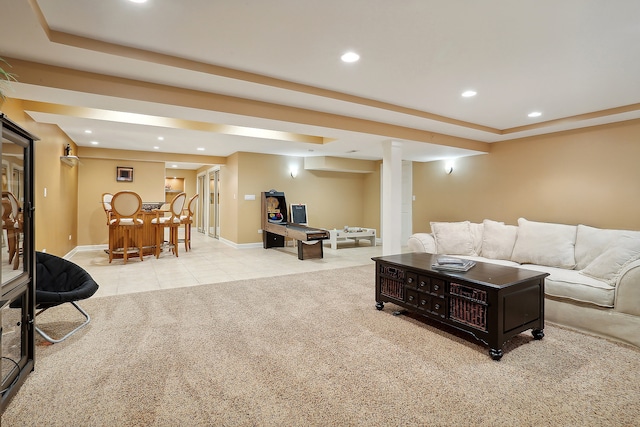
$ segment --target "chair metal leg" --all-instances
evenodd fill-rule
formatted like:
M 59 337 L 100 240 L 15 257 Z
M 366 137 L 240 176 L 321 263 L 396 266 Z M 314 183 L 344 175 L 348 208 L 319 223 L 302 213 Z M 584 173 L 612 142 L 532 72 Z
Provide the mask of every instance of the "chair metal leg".
M 63 341 L 78 331 L 85 326 L 91 321 L 90 316 L 74 301 L 69 302 L 85 317 L 86 321 L 68 333 L 60 339 L 53 339 L 39 328 L 36 325 L 35 329 L 44 339 L 52 343 L 58 343 Z M 49 308 L 45 308 L 36 313 L 36 316 L 42 313 Z

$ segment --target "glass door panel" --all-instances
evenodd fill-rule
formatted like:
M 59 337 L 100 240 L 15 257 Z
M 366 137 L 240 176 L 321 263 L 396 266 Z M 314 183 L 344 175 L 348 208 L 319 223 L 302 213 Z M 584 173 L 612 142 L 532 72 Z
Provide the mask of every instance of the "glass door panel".
M 208 235 L 215 238 L 219 238 L 219 170 L 214 170 L 209 172 L 209 208 Z
M 196 220 L 197 232 L 201 233 L 205 233 L 205 208 L 207 204 L 207 176 L 204 174 L 198 176 L 197 184 L 199 197 L 199 202 L 197 205 L 197 211 Z

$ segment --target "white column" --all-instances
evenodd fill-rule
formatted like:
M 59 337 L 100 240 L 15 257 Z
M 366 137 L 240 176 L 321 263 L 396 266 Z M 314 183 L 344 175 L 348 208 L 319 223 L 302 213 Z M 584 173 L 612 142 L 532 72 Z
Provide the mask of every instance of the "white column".
M 402 144 L 397 141 L 384 141 L 383 146 L 382 187 L 382 233 L 383 255 L 399 254 L 401 251 L 402 184 Z

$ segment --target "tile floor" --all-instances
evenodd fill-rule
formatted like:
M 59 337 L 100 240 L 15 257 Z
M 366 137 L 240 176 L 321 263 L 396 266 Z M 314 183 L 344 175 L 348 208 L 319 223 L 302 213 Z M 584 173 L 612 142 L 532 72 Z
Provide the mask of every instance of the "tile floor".
M 358 247 L 351 240 L 339 244 L 338 249 L 332 250 L 327 243 L 324 247 L 324 257 L 320 259 L 298 260 L 296 247 L 265 249 L 261 247 L 237 249 L 217 240 L 194 231 L 192 238 L 192 250 L 185 253 L 183 243 L 179 249 L 179 258 L 170 253 L 163 252 L 157 260 L 154 256 L 146 256 L 141 263 L 136 257 L 125 265 L 121 259 L 115 259 L 109 264 L 107 255 L 103 249 L 78 250 L 68 259 L 86 269 L 101 286 L 94 297 L 98 297 L 222 282 L 252 278 L 274 276 L 362 265 L 373 264 L 371 257 L 382 255 L 382 245 L 371 247 L 368 242 L 362 240 Z

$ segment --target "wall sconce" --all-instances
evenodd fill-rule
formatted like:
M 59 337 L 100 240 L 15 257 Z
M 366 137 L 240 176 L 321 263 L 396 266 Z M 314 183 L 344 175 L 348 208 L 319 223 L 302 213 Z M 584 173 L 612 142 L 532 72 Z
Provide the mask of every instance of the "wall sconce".
M 445 164 L 445 170 L 446 174 L 451 174 L 453 170 L 453 163 L 448 162 L 448 163 Z
M 295 179 L 297 177 L 298 173 L 298 169 L 299 168 L 291 166 L 293 167 L 290 167 L 290 173 L 291 177 Z

